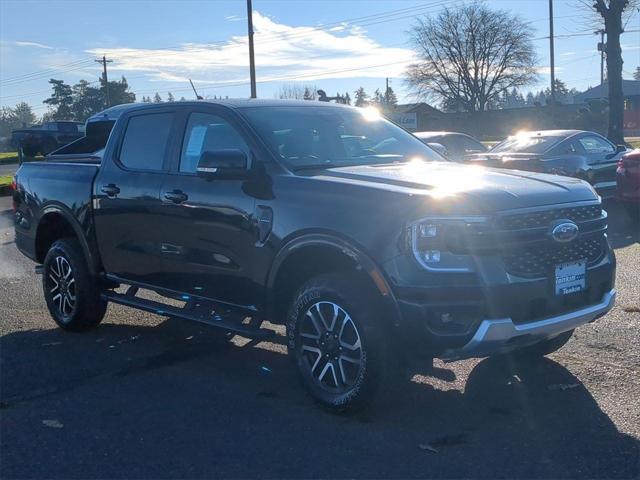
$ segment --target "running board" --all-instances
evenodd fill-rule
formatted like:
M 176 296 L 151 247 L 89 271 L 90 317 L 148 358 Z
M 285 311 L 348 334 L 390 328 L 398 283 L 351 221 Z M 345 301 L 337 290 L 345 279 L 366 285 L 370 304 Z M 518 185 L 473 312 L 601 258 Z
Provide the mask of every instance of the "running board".
M 273 330 L 260 328 L 250 323 L 243 323 L 243 316 L 237 313 L 229 312 L 223 314 L 211 313 L 214 307 L 201 309 L 200 313 L 190 301 L 182 308 L 142 298 L 136 297 L 137 287 L 130 287 L 125 294 L 109 291 L 102 293 L 102 298 L 108 301 L 159 315 L 194 321 L 220 328 L 247 338 L 256 339 L 266 339 L 276 334 Z

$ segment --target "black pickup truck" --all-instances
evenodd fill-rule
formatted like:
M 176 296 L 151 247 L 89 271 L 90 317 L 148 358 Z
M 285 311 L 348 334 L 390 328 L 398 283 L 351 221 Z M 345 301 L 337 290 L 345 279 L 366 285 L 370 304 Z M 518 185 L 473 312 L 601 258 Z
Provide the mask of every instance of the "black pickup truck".
M 86 137 L 43 162 L 23 165 L 17 173 L 14 197 L 17 248 L 41 266 L 44 296 L 53 319 L 65 330 L 85 330 L 99 325 L 109 301 L 167 316 L 203 322 L 249 338 L 267 338 L 275 333 L 262 322 L 285 324 L 287 348 L 309 392 L 326 407 L 342 410 L 367 403 L 382 378 L 397 375 L 396 360 L 407 355 L 451 360 L 505 354 L 531 359 L 555 351 L 568 341 L 574 329 L 605 314 L 614 304 L 615 259 L 606 237 L 607 215 L 592 187 L 580 179 L 449 163 L 418 139 L 369 110 L 311 102 L 242 100 L 116 106 L 88 120 Z
M 11 143 L 14 147 L 21 150 L 24 155 L 32 157 L 38 154 L 46 155 L 61 147 L 81 138 L 85 135 L 85 126 L 82 122 L 68 121 L 53 121 L 27 128 L 12 131 Z

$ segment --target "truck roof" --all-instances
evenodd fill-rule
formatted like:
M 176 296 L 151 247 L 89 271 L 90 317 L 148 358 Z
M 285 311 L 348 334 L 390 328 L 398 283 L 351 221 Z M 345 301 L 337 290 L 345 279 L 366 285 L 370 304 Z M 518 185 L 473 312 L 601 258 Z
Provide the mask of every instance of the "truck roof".
M 320 106 L 340 108 L 346 107 L 345 105 L 328 102 L 324 102 L 303 100 L 259 99 L 219 99 L 214 100 L 198 100 L 155 103 L 132 103 L 119 105 L 109 108 L 90 117 L 86 122 L 91 122 L 113 120 L 117 120 L 124 113 L 136 109 L 148 109 L 164 107 L 168 105 L 200 105 L 203 103 L 222 105 L 231 108 L 256 107 L 265 107 L 288 106 L 305 107 Z

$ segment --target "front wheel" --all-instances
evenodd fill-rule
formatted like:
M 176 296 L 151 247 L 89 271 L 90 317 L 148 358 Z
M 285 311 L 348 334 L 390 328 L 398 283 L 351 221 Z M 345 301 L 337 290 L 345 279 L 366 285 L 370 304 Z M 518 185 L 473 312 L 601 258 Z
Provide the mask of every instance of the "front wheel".
M 55 322 L 63 329 L 73 331 L 82 331 L 96 327 L 104 317 L 107 306 L 107 301 L 101 298 L 96 279 L 92 278 L 80 245 L 76 239 L 67 238 L 56 241 L 48 251 L 43 264 L 43 290 L 48 309 Z
M 320 275 L 308 281 L 296 294 L 289 312 L 287 326 L 288 350 L 298 369 L 305 386 L 312 396 L 324 406 L 333 411 L 342 411 L 361 407 L 371 400 L 378 386 L 385 364 L 384 358 L 387 350 L 381 332 L 382 325 L 375 293 L 368 289 L 359 276 L 348 273 Z

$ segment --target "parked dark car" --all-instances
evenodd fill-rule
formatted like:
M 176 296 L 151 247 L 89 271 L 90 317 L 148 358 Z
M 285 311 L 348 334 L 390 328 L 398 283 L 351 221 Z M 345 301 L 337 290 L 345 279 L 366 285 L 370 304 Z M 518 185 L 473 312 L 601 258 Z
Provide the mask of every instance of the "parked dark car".
M 568 341 L 574 329 L 604 315 L 614 304 L 615 257 L 606 240 L 607 215 L 589 184 L 573 178 L 481 168 L 445 161 L 411 134 L 370 112 L 341 105 L 304 101 L 229 100 L 117 106 L 88 120 L 85 158 L 78 143 L 72 152 L 21 165 L 14 194 L 16 246 L 41 267 L 44 297 L 52 317 L 62 329 L 80 331 L 98 326 L 109 301 L 168 317 L 197 321 L 250 338 L 265 339 L 274 334 L 262 321 L 286 325 L 286 345 L 305 387 L 322 405 L 339 410 L 368 403 L 377 386 L 395 375 L 403 357 L 453 360 L 509 353 L 521 359 L 540 357 L 558 349 Z M 141 289 L 156 292 L 160 297 L 139 296 Z
M 588 181 L 604 199 L 615 196 L 617 162 L 627 150 L 624 145 L 616 146 L 604 137 L 594 132 L 575 130 L 547 130 L 543 131 L 523 132 L 509 137 L 492 148 L 489 152 L 468 157 L 471 162 L 478 162 L 487 166 L 561 175 L 579 178 Z
M 464 133 L 454 132 L 438 132 L 426 131 L 424 132 L 416 132 L 413 134 L 426 144 L 432 146 L 429 144 L 437 144 L 441 145 L 445 148 L 444 155 L 447 159 L 458 162 L 463 162 L 468 155 L 486 152 L 487 148 L 479 141 L 473 137 Z
M 20 129 L 12 131 L 11 143 L 14 148 L 18 149 L 22 149 L 22 153 L 27 156 L 32 157 L 39 154 L 46 155 L 69 143 L 83 137 L 85 132 L 85 126 L 82 122 L 68 121 L 51 121 L 43 124 L 24 129 Z
M 619 161 L 617 168 L 617 199 L 624 204 L 631 218 L 636 222 L 640 222 L 640 149 L 636 149 L 624 155 Z

